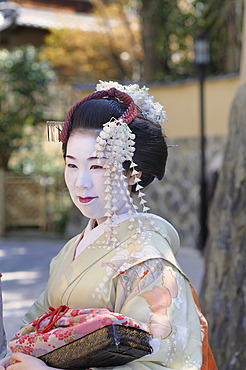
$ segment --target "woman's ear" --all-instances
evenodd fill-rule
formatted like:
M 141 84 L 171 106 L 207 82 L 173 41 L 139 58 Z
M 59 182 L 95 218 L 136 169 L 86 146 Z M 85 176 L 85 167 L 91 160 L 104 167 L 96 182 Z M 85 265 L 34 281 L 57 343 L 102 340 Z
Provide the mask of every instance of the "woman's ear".
M 138 171 L 138 173 L 134 175 L 131 175 L 131 172 L 129 172 L 129 175 L 127 180 L 128 184 L 128 185 L 133 186 L 135 183 L 135 178 L 141 178 L 142 174 L 142 171 Z

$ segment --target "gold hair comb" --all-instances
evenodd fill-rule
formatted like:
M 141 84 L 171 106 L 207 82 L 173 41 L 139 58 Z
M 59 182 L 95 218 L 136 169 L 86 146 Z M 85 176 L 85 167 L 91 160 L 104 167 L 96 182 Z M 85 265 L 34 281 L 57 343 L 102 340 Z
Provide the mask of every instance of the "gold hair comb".
M 48 121 L 46 122 L 47 126 L 47 129 L 48 141 L 52 141 L 54 142 L 59 140 L 59 135 L 62 130 L 63 126 L 65 122 L 57 121 Z

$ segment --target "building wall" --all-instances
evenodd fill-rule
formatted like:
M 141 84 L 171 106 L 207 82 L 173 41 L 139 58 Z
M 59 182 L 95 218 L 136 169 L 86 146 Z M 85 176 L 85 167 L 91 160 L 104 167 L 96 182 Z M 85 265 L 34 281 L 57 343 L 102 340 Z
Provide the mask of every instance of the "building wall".
M 191 80 L 167 84 L 150 86 L 150 95 L 154 97 L 154 101 L 159 101 L 164 107 L 167 113 L 166 134 L 171 140 L 175 138 L 190 138 L 199 136 L 200 119 L 199 96 L 199 85 L 197 80 Z M 205 81 L 204 90 L 204 100 L 206 136 L 226 136 L 228 131 L 228 122 L 231 104 L 235 94 L 236 90 L 240 83 L 240 79 L 238 75 L 232 76 L 225 76 L 209 78 Z M 94 91 L 94 86 L 88 87 L 82 85 L 75 88 L 79 89 L 73 93 L 79 99 L 89 94 Z
M 154 96 L 154 100 L 159 101 L 164 107 L 167 113 L 168 121 L 167 120 L 166 134 L 171 139 L 178 137 L 179 138 L 195 137 L 199 136 L 200 119 L 199 96 L 199 86 L 198 81 L 193 81 L 153 87 L 150 88 L 150 94 Z M 205 123 L 207 136 L 225 136 L 228 131 L 228 121 L 231 103 L 233 99 L 236 90 L 239 85 L 239 76 L 217 78 L 209 78 L 205 81 L 204 94 Z

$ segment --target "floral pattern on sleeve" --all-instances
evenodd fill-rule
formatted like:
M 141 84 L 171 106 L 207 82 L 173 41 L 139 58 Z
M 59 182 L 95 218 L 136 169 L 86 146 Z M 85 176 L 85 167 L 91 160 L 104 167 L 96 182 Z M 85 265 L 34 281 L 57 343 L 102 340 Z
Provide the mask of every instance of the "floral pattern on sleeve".
M 157 279 L 161 277 L 163 271 L 162 260 L 160 259 L 151 259 L 142 263 L 135 265 L 122 273 L 119 274 L 119 281 L 122 287 L 121 303 L 118 301 L 119 307 L 121 307 L 138 295 L 149 286 Z
M 167 314 L 167 309 L 171 306 L 173 299 L 177 297 L 178 293 L 178 289 L 176 281 L 171 271 L 168 267 L 165 267 L 162 276 L 163 286 L 155 286 L 150 290 L 139 295 L 145 299 L 146 299 L 150 309 L 153 313 L 150 317 L 150 333 L 155 337 L 160 337 L 163 339 L 169 336 L 172 331 L 172 327 Z

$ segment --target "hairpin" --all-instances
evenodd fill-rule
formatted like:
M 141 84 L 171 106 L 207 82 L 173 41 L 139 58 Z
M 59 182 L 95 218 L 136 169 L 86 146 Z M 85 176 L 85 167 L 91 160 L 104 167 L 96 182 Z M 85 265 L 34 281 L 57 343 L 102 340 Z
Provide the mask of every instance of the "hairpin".
M 48 141 L 58 141 L 58 139 L 59 135 L 62 130 L 63 126 L 65 122 L 57 121 L 48 121 L 46 122 L 47 126 Z

